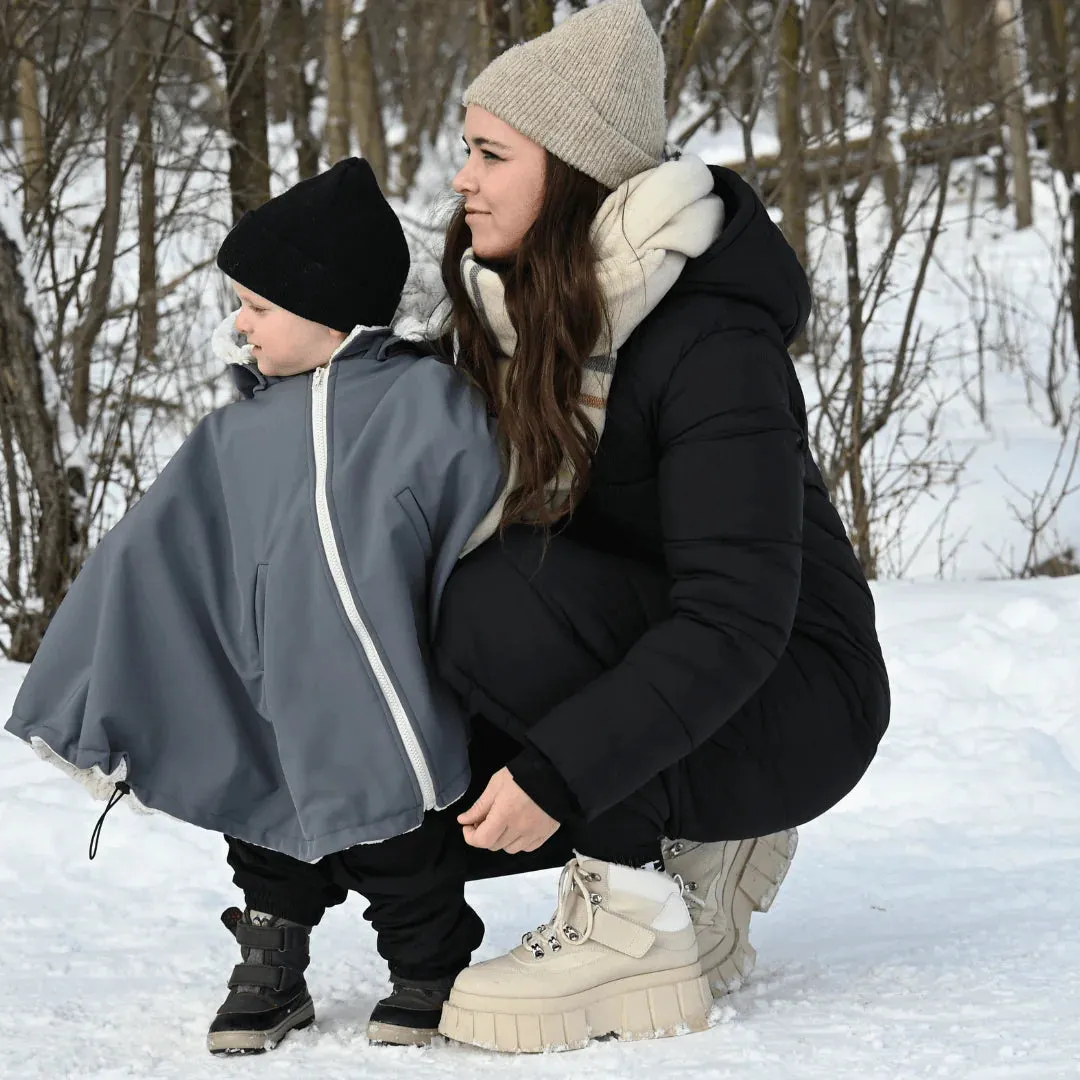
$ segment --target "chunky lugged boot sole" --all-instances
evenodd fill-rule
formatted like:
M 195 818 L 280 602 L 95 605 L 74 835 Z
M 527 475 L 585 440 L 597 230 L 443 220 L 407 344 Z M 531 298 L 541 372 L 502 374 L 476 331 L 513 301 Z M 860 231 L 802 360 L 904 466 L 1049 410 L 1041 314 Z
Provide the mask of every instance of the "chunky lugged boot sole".
M 207 1037 L 207 1047 L 212 1055 L 247 1055 L 263 1053 L 273 1049 L 290 1031 L 307 1028 L 315 1021 L 314 1003 L 310 999 L 286 1017 L 272 1029 L 261 1031 L 230 1030 L 210 1033 Z
M 591 1039 L 612 1035 L 626 1041 L 672 1036 L 691 1031 L 706 1031 L 713 998 L 698 963 L 681 968 L 629 977 L 560 999 L 507 999 L 462 993 L 454 989 L 443 1009 L 439 1032 L 452 1040 L 502 1052 L 531 1053 L 584 1048 Z
M 438 1029 L 406 1026 L 408 1025 L 372 1021 L 367 1026 L 367 1037 L 370 1043 L 374 1045 L 429 1046 L 433 1039 L 439 1034 Z
M 797 833 L 794 829 L 741 842 L 737 850 L 732 869 L 727 875 L 722 898 L 722 909 L 732 930 L 720 943 L 700 958 L 702 969 L 714 994 L 721 996 L 739 988 L 752 971 L 756 962 L 756 952 L 749 940 L 750 919 L 753 912 L 768 912 L 788 871 L 797 846 Z

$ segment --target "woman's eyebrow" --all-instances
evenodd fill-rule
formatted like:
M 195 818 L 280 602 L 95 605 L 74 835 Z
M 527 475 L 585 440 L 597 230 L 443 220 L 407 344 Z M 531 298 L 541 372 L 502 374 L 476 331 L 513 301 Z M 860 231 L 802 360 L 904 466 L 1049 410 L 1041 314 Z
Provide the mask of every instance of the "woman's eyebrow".
M 473 144 L 482 148 L 486 147 L 493 148 L 505 151 L 509 151 L 510 147 L 488 138 L 480 136 L 472 140 Z M 463 136 L 466 142 L 470 141 Z

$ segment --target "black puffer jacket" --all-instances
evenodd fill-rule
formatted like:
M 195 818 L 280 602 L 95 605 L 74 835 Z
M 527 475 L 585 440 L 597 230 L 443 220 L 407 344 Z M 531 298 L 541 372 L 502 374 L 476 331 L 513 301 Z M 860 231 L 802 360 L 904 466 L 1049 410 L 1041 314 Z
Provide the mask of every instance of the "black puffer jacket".
M 622 347 L 589 489 L 566 532 L 589 546 L 664 564 L 672 579 L 671 613 L 636 642 L 623 663 L 554 709 L 529 731 L 530 755 L 550 761 L 588 818 L 611 805 L 713 736 L 771 678 L 784 652 L 809 638 L 813 653 L 835 662 L 823 677 L 844 679 L 865 714 L 855 722 L 868 761 L 889 720 L 889 686 L 877 638 L 872 595 L 809 450 L 804 399 L 786 347 L 805 326 L 811 304 L 807 280 L 791 248 L 748 185 L 730 170 L 714 167 L 715 191 L 726 203 L 725 229 L 709 251 L 688 263 L 676 286 Z

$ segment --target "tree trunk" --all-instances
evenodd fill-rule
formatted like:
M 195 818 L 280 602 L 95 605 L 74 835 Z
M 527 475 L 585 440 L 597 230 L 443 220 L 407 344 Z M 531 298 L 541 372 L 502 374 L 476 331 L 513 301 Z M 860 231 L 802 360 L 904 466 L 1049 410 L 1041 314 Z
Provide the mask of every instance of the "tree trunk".
M 510 28 L 510 16 L 507 0 L 477 0 L 477 49 L 473 63 L 473 75 L 477 74 L 491 60 L 502 54 L 511 45 Z
M 531 40 L 551 30 L 554 24 L 554 0 L 521 0 L 522 8 L 522 29 L 524 40 Z
M 281 0 L 280 14 L 281 41 L 277 44 L 282 65 L 281 75 L 286 84 L 285 90 L 289 119 L 292 129 L 300 179 L 310 178 L 319 172 L 319 141 L 312 131 L 311 112 L 316 88 L 309 82 L 305 69 L 307 29 L 301 0 Z
M 193 5 L 179 3 L 177 9 L 177 24 L 180 30 L 177 58 L 183 68 L 190 72 L 213 102 L 213 115 L 224 125 L 228 125 L 228 102 L 227 93 L 195 30 Z
M 491 28 L 491 0 L 475 0 L 476 5 L 467 76 L 467 82 L 474 80 L 492 59 Z
M 1080 134 L 1074 121 L 1075 111 L 1080 111 L 1080 65 L 1076 66 L 1076 84 L 1071 86 L 1073 73 L 1070 69 L 1070 52 L 1069 29 L 1064 0 L 1039 0 L 1037 9 L 1042 35 L 1048 52 L 1049 90 L 1051 95 L 1050 118 L 1051 163 L 1059 173 L 1069 194 L 1069 206 L 1066 219 L 1062 224 L 1062 244 L 1069 271 L 1069 280 L 1067 286 L 1074 350 L 1080 365 Z
M 1080 132 L 1074 118 L 1080 115 L 1080 62 L 1075 62 L 1070 73 L 1067 67 L 1064 73 L 1066 111 L 1069 107 L 1068 88 L 1071 73 L 1072 87 L 1071 103 L 1073 122 L 1065 126 L 1071 133 L 1071 139 L 1067 145 L 1070 149 L 1071 205 L 1072 226 L 1071 239 L 1071 275 L 1070 290 L 1075 354 L 1080 368 Z M 1063 24 L 1065 19 L 1064 4 L 1055 0 Z
M 524 39 L 522 4 L 522 0 L 502 0 L 506 7 L 509 33 L 509 40 L 511 45 L 521 43 Z
M 755 49 L 752 41 L 751 46 L 740 52 L 731 81 L 733 96 L 737 104 L 738 115 L 742 119 L 749 117 L 754 104 L 755 90 L 755 74 L 754 65 Z M 743 33 L 750 38 L 754 35 L 750 25 L 751 7 L 751 0 L 735 0 L 737 24 L 743 28 Z
M 782 228 L 803 266 L 808 265 L 807 248 L 807 211 L 808 201 L 804 155 L 805 144 L 801 119 L 801 78 L 800 62 L 802 30 L 797 5 L 789 4 L 784 12 L 777 55 L 778 77 L 778 132 L 784 181 L 781 190 Z
M 38 511 L 31 531 L 36 545 L 29 573 L 29 595 L 23 596 L 18 583 L 23 574 L 9 570 L 9 592 L 13 583 L 12 608 L 4 617 L 11 639 L 7 652 L 11 660 L 27 663 L 33 659 L 49 622 L 64 596 L 75 573 L 74 544 L 79 534 L 71 490 L 59 456 L 55 420 L 46 404 L 42 375 L 42 361 L 35 344 L 35 328 L 20 270 L 21 252 L 0 227 L 0 354 L 5 359 L 0 368 L 0 410 L 3 414 L 4 454 L 10 482 L 14 483 L 11 433 L 23 454 L 34 495 L 26 501 Z M 23 519 L 19 515 L 8 527 L 21 528 Z
M 837 16 L 836 5 L 830 0 L 815 0 L 814 50 L 819 53 L 818 70 L 825 73 L 825 84 L 822 88 L 828 117 L 828 126 L 834 135 L 842 130 L 846 122 L 846 90 L 843 64 L 837 42 Z M 819 76 L 815 76 L 815 85 L 819 85 Z
M 1016 223 L 1019 230 L 1033 225 L 1033 200 L 1031 168 L 1028 147 L 1028 133 L 1024 99 L 1024 86 L 1018 32 L 1019 13 L 1014 0 L 996 0 L 995 13 L 998 44 L 998 57 L 1002 99 L 1009 136 L 1013 170 Z
M 693 44 L 705 7 L 705 0 L 681 0 L 667 26 L 663 36 L 663 45 L 667 75 L 665 93 L 669 121 L 677 114 L 682 90 L 692 64 Z
M 270 176 L 267 139 L 266 54 L 263 38 L 260 0 L 220 0 L 219 17 L 221 56 L 226 71 L 226 91 L 229 133 L 231 137 L 229 177 L 234 224 L 246 213 L 270 199 Z
M 43 121 L 40 106 L 39 87 L 36 69 L 32 60 L 23 56 L 18 63 L 18 111 L 21 122 L 23 151 L 22 162 L 26 188 L 25 214 L 28 219 L 36 217 L 43 208 L 48 192 L 47 156 L 45 143 Z
M 123 144 L 124 128 L 130 104 L 130 84 L 131 68 L 129 51 L 133 15 L 129 0 L 114 7 L 115 46 L 112 52 L 105 117 L 105 193 L 96 266 L 83 318 L 74 331 L 71 350 L 73 375 L 71 409 L 73 421 L 80 431 L 85 430 L 89 419 L 90 379 L 93 347 L 106 319 L 118 244 L 123 196 Z
M 943 0 L 944 26 L 940 41 L 938 82 L 947 96 L 949 119 L 955 122 L 958 117 L 969 115 L 972 107 L 971 76 L 964 59 L 968 52 L 965 29 L 965 12 L 962 0 Z
M 806 121 L 809 136 L 812 141 L 819 144 L 824 141 L 826 132 L 832 127 L 829 119 L 827 86 L 830 79 L 823 38 L 827 30 L 828 0 L 810 0 L 804 25 L 808 70 L 806 83 L 807 99 Z
M 278 125 L 286 122 L 290 119 L 289 99 L 292 74 L 289 69 L 289 47 L 287 43 L 285 3 L 280 0 L 272 10 L 268 25 L 267 46 L 267 100 L 268 120 L 271 125 Z
M 350 156 L 350 141 L 349 90 L 347 77 L 343 36 L 345 19 L 344 0 L 324 0 L 323 16 L 324 20 L 324 47 L 327 95 L 327 114 L 324 140 L 330 164 Z
M 864 319 L 858 233 L 858 199 L 845 195 L 840 199 L 843 212 L 847 289 L 848 324 L 850 358 L 849 419 L 850 429 L 847 450 L 847 469 L 851 502 L 851 540 L 864 572 L 871 580 L 877 576 L 871 533 L 871 505 L 865 486 L 862 461 L 866 367 L 864 345 Z
M 1070 273 L 1069 288 L 1069 297 L 1071 309 L 1074 352 L 1077 358 L 1078 368 L 1080 368 L 1080 181 L 1074 178 L 1070 199 L 1071 223 L 1071 258 L 1069 264 Z
M 890 212 L 891 225 L 895 236 L 903 231 L 903 213 L 899 170 L 891 143 L 893 106 L 891 80 L 893 72 L 891 56 L 892 49 L 891 32 L 894 10 L 886 9 L 884 15 L 872 4 L 860 9 L 855 22 L 855 34 L 859 56 L 868 75 L 872 131 L 869 145 L 873 159 L 866 166 L 880 173 L 884 197 Z
M 151 77 L 155 54 L 149 20 L 144 12 L 137 16 L 139 66 L 134 96 L 138 132 L 137 154 L 140 177 L 138 217 L 139 255 L 138 330 L 138 348 L 137 363 L 143 363 L 152 357 L 157 350 L 158 324 L 156 213 L 156 153 L 154 140 L 153 123 L 157 77 Z
M 992 99 L 997 81 L 997 64 L 994 23 L 994 0 L 942 0 L 945 23 L 941 44 L 947 56 L 946 63 L 953 72 L 953 80 L 941 84 L 951 96 L 953 102 L 964 115 L 970 115 L 971 110 Z
M 6 601 L 14 608 L 19 604 L 23 596 L 22 581 L 23 538 L 24 520 L 21 498 L 22 487 L 15 447 L 15 438 L 10 411 L 5 405 L 4 375 L 0 375 L 0 447 L 6 480 L 6 530 L 7 564 L 5 578 Z M 0 327 L 0 339 L 4 330 Z
M 386 190 L 388 175 L 388 154 L 381 108 L 380 91 L 374 65 L 368 16 L 366 11 L 359 15 L 357 31 L 352 47 L 350 82 L 352 113 L 360 153 L 370 164 L 381 189 Z
M 1070 122 L 1075 114 L 1072 110 L 1080 110 L 1080 85 L 1074 95 L 1070 86 L 1069 41 L 1067 21 L 1063 0 L 1038 0 L 1036 10 L 1042 38 L 1046 51 L 1047 92 L 1050 99 L 1050 154 L 1053 167 L 1064 173 L 1080 172 L 1080 133 L 1075 122 Z

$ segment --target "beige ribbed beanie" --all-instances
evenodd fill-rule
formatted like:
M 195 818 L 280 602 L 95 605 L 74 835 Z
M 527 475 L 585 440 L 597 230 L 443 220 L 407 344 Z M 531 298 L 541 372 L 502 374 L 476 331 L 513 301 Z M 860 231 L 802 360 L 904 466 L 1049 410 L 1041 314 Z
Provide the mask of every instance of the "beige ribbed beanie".
M 613 189 L 634 175 L 661 164 L 667 124 L 664 98 L 665 66 L 662 46 L 639 0 L 607 0 L 575 14 L 550 31 L 529 42 L 515 46 L 491 62 L 467 89 L 463 103 L 481 106 L 565 162 Z

